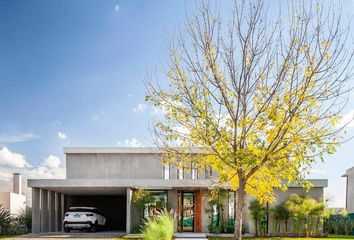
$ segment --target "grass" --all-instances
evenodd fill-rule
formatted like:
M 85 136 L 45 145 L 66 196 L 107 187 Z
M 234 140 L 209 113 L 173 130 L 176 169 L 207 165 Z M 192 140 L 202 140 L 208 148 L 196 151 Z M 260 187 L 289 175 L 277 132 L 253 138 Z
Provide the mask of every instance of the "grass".
M 255 240 L 313 240 L 324 239 L 322 238 L 298 238 L 292 237 L 294 238 L 288 237 L 272 237 L 270 238 L 246 238 L 244 239 Z M 333 240 L 340 239 L 354 239 L 354 236 L 338 235 L 329 235 L 329 236 L 325 238 Z M 132 239 L 141 240 L 141 237 L 139 236 L 127 236 L 119 238 L 116 240 L 121 240 Z M 231 240 L 234 238 L 226 237 L 208 237 L 208 240 Z
M 249 238 L 247 239 L 254 240 L 308 240 L 325 239 L 323 238 L 298 238 L 292 237 L 294 238 L 288 237 L 271 237 L 269 238 Z M 325 238 L 333 240 L 340 239 L 354 239 L 354 236 L 338 235 L 328 235 L 330 236 L 326 237 Z M 226 237 L 209 237 L 208 240 L 231 240 L 234 238 Z

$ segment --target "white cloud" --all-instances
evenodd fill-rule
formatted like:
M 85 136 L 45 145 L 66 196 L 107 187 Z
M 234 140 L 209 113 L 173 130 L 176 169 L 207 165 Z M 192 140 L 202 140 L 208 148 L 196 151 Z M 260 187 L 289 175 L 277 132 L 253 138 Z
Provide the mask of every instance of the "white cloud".
M 30 166 L 27 162 L 24 156 L 20 154 L 12 152 L 8 149 L 8 148 L 4 147 L 0 150 L 0 166 L 14 167 L 19 168 L 29 167 Z
M 312 169 L 310 170 L 310 174 L 322 175 L 326 173 L 326 170 L 322 169 L 315 168 L 317 169 Z
M 52 126 L 55 127 L 61 126 L 61 121 L 55 120 L 54 122 L 53 120 Z
M 354 128 L 354 120 L 353 122 L 354 116 L 354 110 L 350 110 L 350 111 L 342 115 L 342 117 L 341 121 L 337 124 L 337 128 L 340 128 L 346 126 L 346 128 Z
M 43 161 L 42 165 L 51 169 L 55 169 L 60 167 L 59 166 L 61 162 L 59 158 L 55 156 L 51 155 Z
M 141 113 L 145 111 L 147 108 L 147 106 L 145 104 L 142 103 L 138 104 L 134 109 L 133 107 L 133 112 L 137 113 Z
M 120 8 L 120 7 L 117 3 L 114 8 L 115 12 L 117 12 Z
M 24 133 L 20 134 L 0 134 L 0 143 L 14 143 L 23 142 L 35 139 L 38 139 L 39 137 L 38 135 L 31 133 Z
M 116 143 L 120 146 L 125 147 L 143 147 L 144 145 L 135 138 L 130 138 L 132 139 L 127 139 L 123 141 L 118 141 L 118 143 Z
M 12 187 L 12 177 L 15 172 L 23 174 L 23 191 L 27 198 L 27 205 L 31 206 L 31 189 L 27 187 L 26 183 L 27 179 L 43 179 L 48 178 L 61 179 L 65 178 L 66 174 L 65 168 L 58 157 L 51 155 L 43 160 L 40 164 L 36 166 L 32 166 L 28 164 L 24 156 L 18 153 L 14 153 L 5 148 L 0 149 L 0 191 L 11 191 Z M 10 155 L 15 161 L 10 161 L 11 164 L 2 164 L 4 159 L 3 156 L 5 155 L 7 163 Z
M 61 132 L 57 132 L 57 134 L 58 138 L 63 140 L 67 139 L 67 135 L 65 133 Z
M 167 108 L 163 106 L 161 107 L 157 107 L 155 105 L 150 113 L 152 115 L 163 115 L 167 113 Z
M 105 113 L 104 109 L 103 109 L 98 113 L 94 114 L 91 118 L 94 122 L 98 121 Z

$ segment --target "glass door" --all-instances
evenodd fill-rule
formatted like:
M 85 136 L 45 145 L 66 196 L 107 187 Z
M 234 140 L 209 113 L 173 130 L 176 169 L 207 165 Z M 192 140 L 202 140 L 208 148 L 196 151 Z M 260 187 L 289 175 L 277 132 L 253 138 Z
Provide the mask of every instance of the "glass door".
M 189 192 L 179 191 L 178 196 L 178 231 L 181 232 L 193 232 L 194 230 L 194 214 L 194 192 Z

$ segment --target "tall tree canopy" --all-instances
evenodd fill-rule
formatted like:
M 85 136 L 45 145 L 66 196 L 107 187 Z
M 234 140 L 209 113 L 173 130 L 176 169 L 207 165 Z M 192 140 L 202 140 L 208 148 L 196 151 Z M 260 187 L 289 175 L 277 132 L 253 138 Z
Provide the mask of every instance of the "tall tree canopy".
M 262 201 L 274 201 L 274 189 L 285 190 L 290 182 L 298 181 L 306 185 L 305 174 L 317 158 L 333 153 L 342 140 L 341 133 L 343 129 L 336 127 L 342 111 L 347 102 L 349 89 L 347 83 L 352 75 L 353 46 L 347 47 L 348 26 L 341 23 L 341 12 L 339 8 L 306 1 L 294 1 L 281 6 L 277 17 L 271 17 L 275 14 L 261 1 L 235 1 L 228 20 L 224 19 L 207 4 L 200 4 L 195 14 L 189 17 L 184 27 L 172 40 L 168 48 L 168 61 L 163 82 L 148 79 L 146 100 L 152 102 L 163 113 L 163 118 L 157 120 L 154 129 L 157 145 L 166 150 L 165 161 L 174 162 L 181 166 L 195 162 L 199 167 L 210 166 L 218 173 L 218 180 L 235 190 L 237 198 L 235 238 L 241 239 L 242 221 L 242 211 L 246 192 Z M 189 147 L 200 147 L 197 155 L 188 152 Z

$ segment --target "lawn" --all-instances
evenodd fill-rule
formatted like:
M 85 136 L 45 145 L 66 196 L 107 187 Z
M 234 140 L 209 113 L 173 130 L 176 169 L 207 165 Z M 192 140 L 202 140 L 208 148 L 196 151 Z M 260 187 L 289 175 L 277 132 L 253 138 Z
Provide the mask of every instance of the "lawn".
M 244 239 L 255 240 L 311 240 L 324 239 L 322 238 L 297 238 L 277 237 L 273 237 L 271 238 L 246 238 Z M 326 238 L 333 240 L 340 239 L 354 239 L 354 236 L 348 236 L 334 235 L 330 235 Z M 231 240 L 234 238 L 226 237 L 208 237 L 208 240 Z M 124 236 L 126 237 L 118 238 L 118 240 L 133 239 L 139 240 L 142 239 L 136 236 Z
M 274 237 L 270 238 L 248 238 L 251 240 L 307 240 L 324 239 L 322 238 L 299 238 L 281 237 Z M 354 239 L 354 236 L 345 236 L 333 235 L 329 235 L 329 236 L 325 238 L 333 240 L 338 239 Z M 207 238 L 210 240 L 231 240 L 234 238 L 212 237 Z

